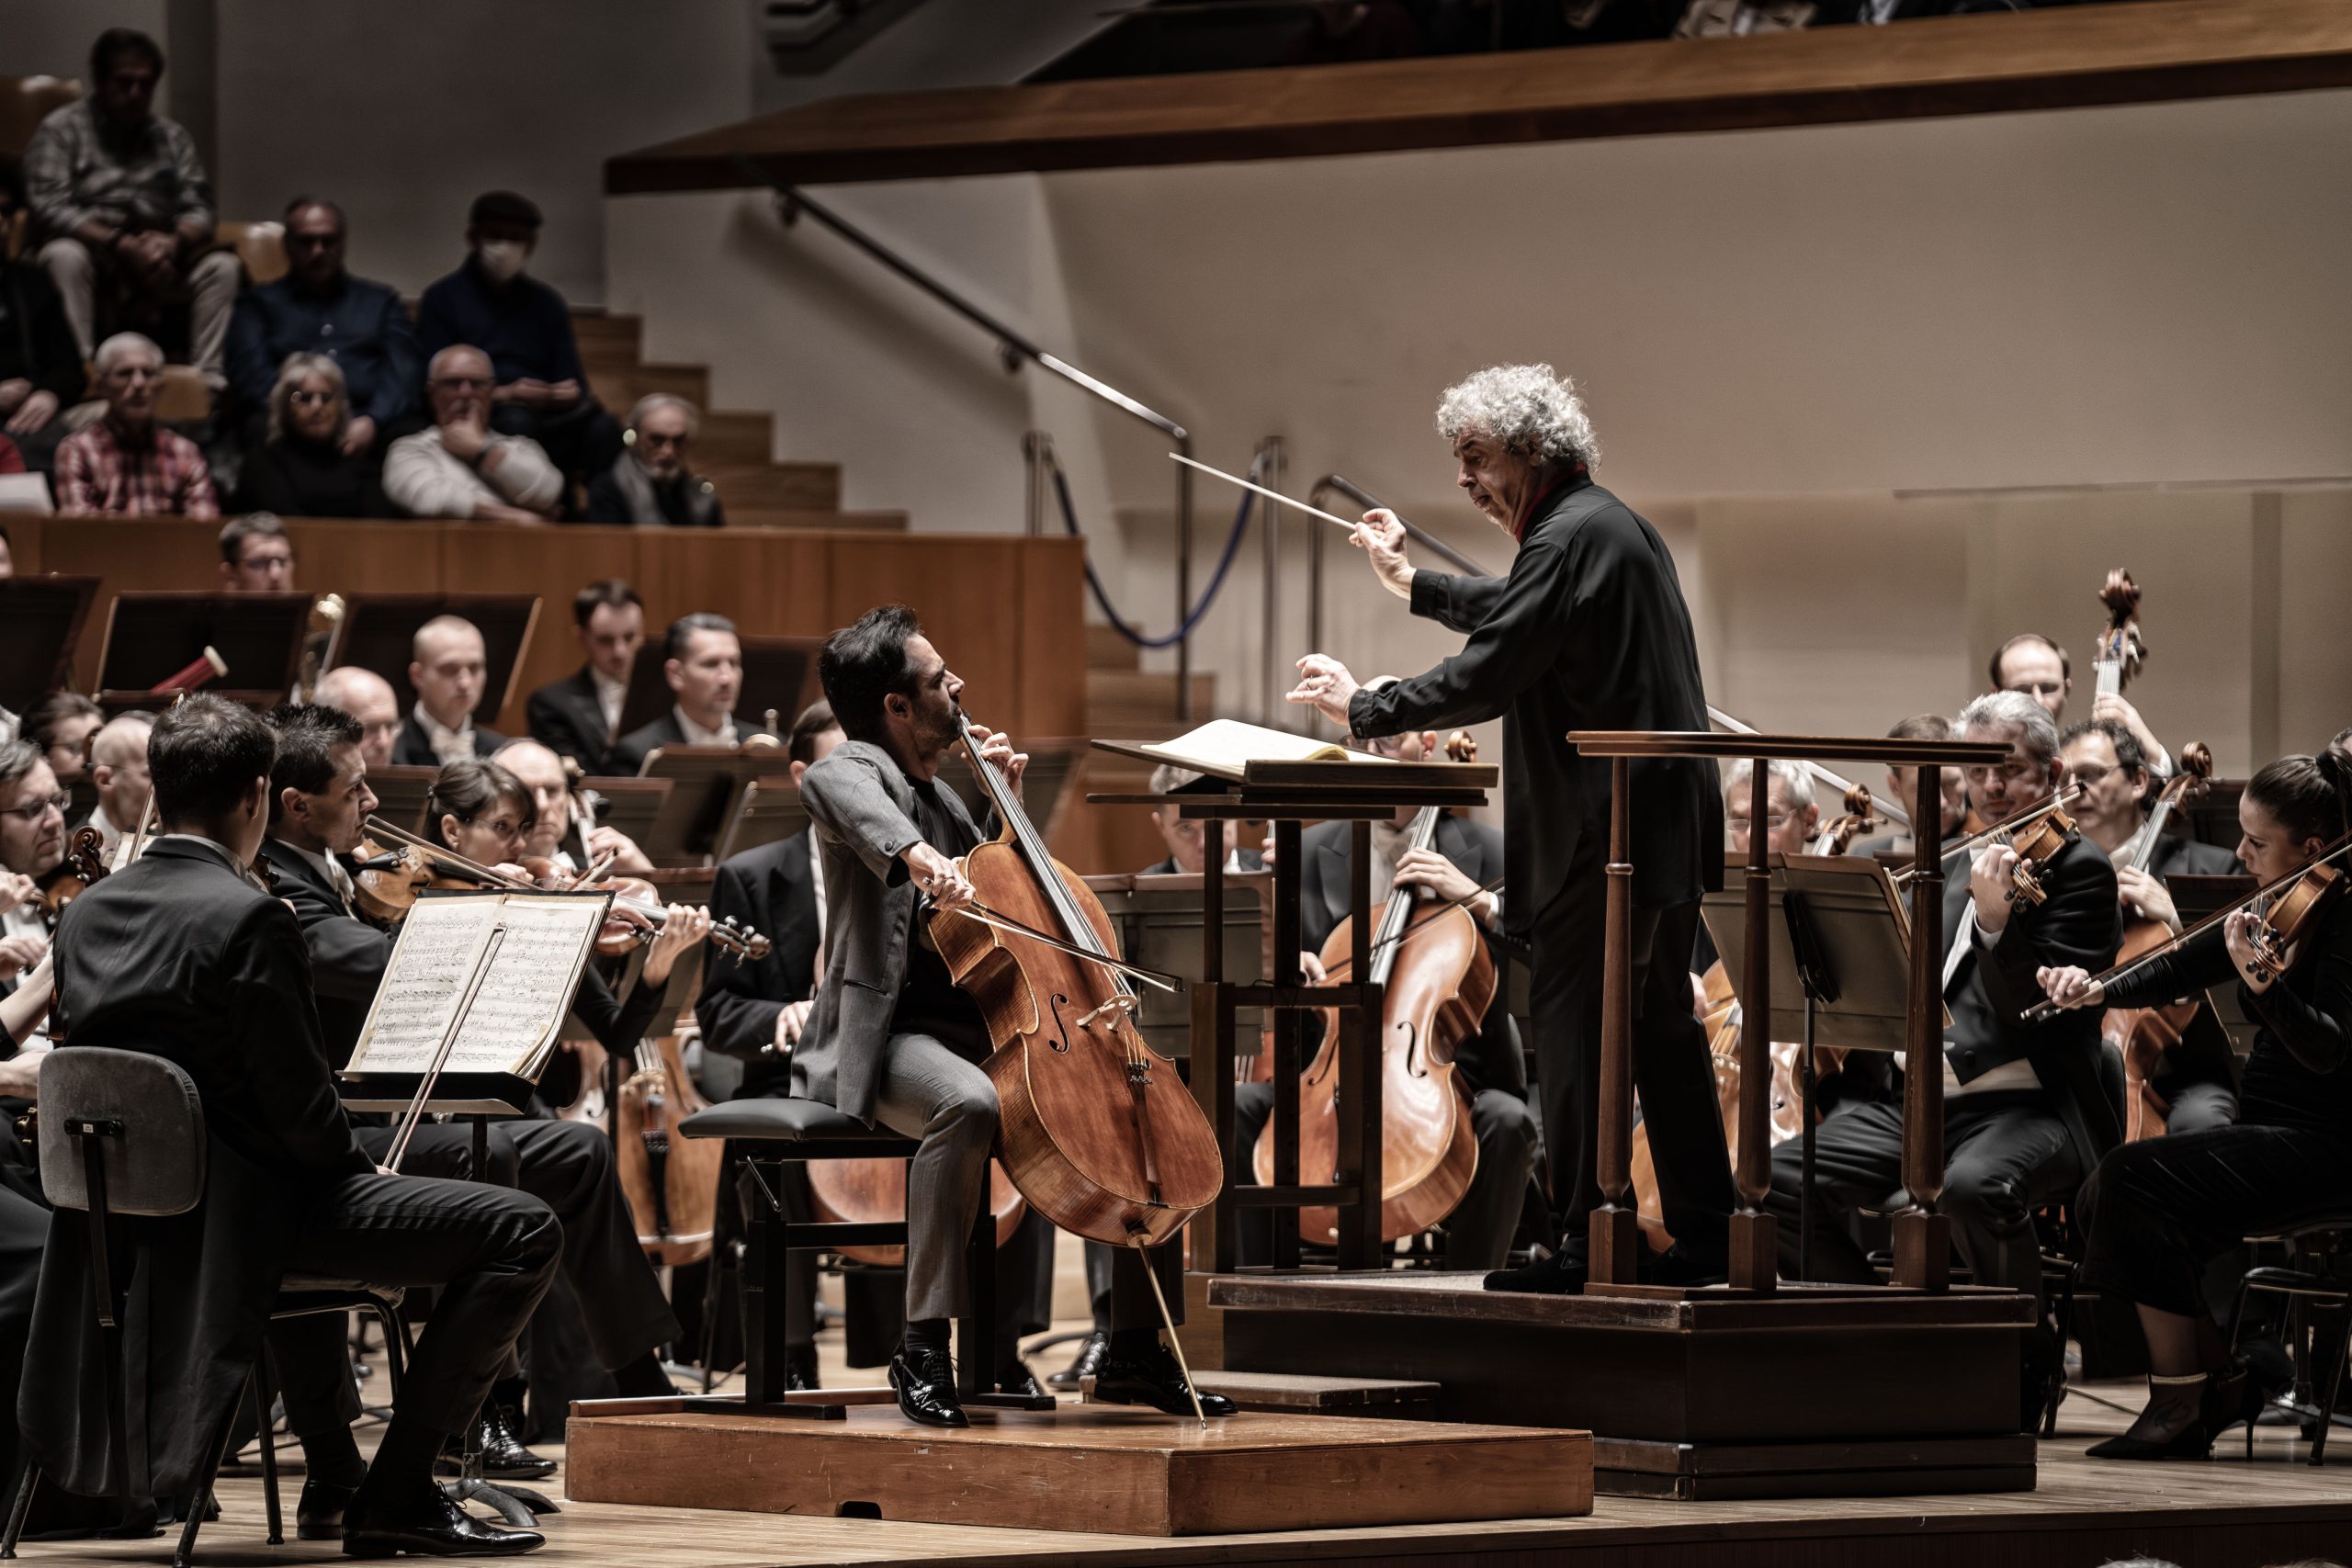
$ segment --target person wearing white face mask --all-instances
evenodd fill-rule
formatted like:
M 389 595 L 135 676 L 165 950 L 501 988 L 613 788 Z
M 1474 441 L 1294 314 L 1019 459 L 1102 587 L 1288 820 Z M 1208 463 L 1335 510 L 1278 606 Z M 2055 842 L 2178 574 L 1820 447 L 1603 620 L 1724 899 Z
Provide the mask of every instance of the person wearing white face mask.
M 489 355 L 494 372 L 489 423 L 497 434 L 526 436 L 540 445 L 571 481 L 607 470 L 622 450 L 618 425 L 594 396 L 579 355 L 568 305 L 558 291 L 526 274 L 543 220 L 536 205 L 514 192 L 492 191 L 472 203 L 466 237 L 470 254 L 456 271 L 428 287 L 421 299 L 416 334 L 428 359 L 453 344 L 470 344 Z

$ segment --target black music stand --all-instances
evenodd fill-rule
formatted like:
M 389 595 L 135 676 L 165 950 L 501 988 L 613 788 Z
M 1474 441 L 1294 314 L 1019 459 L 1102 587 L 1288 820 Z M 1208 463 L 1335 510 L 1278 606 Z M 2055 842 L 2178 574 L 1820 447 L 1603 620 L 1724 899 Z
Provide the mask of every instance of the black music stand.
M 2163 879 L 2185 929 L 2245 898 L 2260 885 L 2253 875 L 2174 874 Z M 2233 983 L 2210 987 L 2202 994 L 2210 1011 L 2226 1037 L 2230 1051 L 2241 1057 L 2251 1051 L 2257 1025 L 2245 1016 L 2239 1003 L 2238 987 Z
M 492 726 L 512 694 L 536 626 L 541 600 L 534 594 L 462 593 L 363 593 L 347 594 L 344 617 L 334 636 L 327 661 L 328 668 L 354 665 L 375 671 L 392 685 L 401 713 L 413 709 L 417 695 L 406 673 L 413 659 L 413 635 L 424 623 L 447 614 L 472 622 L 483 637 L 486 670 L 482 694 L 473 712 L 477 725 Z M 303 599 L 306 618 L 311 601 Z
M 1023 778 L 1023 809 L 1049 841 L 1083 773 L 1087 740 L 1050 739 L 1024 740 L 1015 737 L 1015 745 L 1031 758 Z M 989 808 L 968 761 L 959 750 L 952 750 L 941 758 L 939 776 L 965 800 L 976 821 L 985 820 Z
M 437 835 L 427 833 L 424 818 L 428 795 L 441 769 L 433 765 L 388 764 L 368 769 L 366 782 L 379 802 L 374 814 L 390 824 L 437 841 Z
M 2234 852 L 2242 838 L 2238 814 L 2239 802 L 2247 780 L 2211 779 L 2203 791 L 2175 807 L 2174 818 L 2185 828 L 2188 838 Z
M 775 733 L 782 739 L 800 712 L 818 694 L 814 661 L 826 638 L 739 635 L 743 676 L 734 712 L 739 731 L 745 733 L 763 728 L 770 709 L 777 715 Z M 664 672 L 665 657 L 662 642 L 655 638 L 639 647 L 633 664 L 617 733 L 625 736 L 669 713 L 675 700 Z
M 675 786 L 671 780 L 663 779 L 589 777 L 582 781 L 582 788 L 594 795 L 597 826 L 610 828 L 642 847 L 643 840 L 650 833 L 662 806 Z
M 309 595 L 159 591 L 119 592 L 109 605 L 99 665 L 98 701 L 111 711 L 158 705 L 150 689 L 202 658 L 208 647 L 218 651 L 229 674 L 208 689 L 247 705 L 269 706 L 284 700 L 296 682 L 312 602 Z
M 0 707 L 19 713 L 50 693 L 67 689 L 71 684 L 74 658 L 101 580 L 95 577 L 49 576 L 0 579 Z M 162 672 L 165 677 L 181 666 Z
M 782 751 L 764 746 L 754 748 L 682 746 L 657 748 L 646 756 L 639 777 L 670 781 L 673 786 L 658 809 L 639 847 L 656 865 L 676 866 L 709 863 L 749 785 L 758 777 L 775 773 Z
M 751 851 L 791 837 L 806 829 L 809 819 L 797 787 L 787 773 L 755 777 L 746 787 L 712 857 L 721 863 Z
M 1205 875 L 1120 874 L 1085 878 L 1117 930 L 1120 953 L 1133 964 L 1196 983 L 1204 980 Z M 1227 872 L 1223 971 L 1242 984 L 1258 984 L 1266 978 L 1267 912 L 1272 903 L 1272 872 Z M 1146 992 L 1133 1018 L 1153 1048 L 1178 1060 L 1190 1059 L 1190 1011 L 1174 1011 L 1181 1004 L 1162 1002 L 1159 992 Z

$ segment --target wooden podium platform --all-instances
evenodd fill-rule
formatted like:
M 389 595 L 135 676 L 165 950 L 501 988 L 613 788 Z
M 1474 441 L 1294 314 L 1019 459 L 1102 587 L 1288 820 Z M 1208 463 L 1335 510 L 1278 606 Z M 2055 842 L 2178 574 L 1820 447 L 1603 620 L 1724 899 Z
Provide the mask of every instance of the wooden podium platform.
M 1592 1508 L 1592 1443 L 1585 1432 L 1244 1413 L 1203 1426 L 1148 1411 L 1067 1404 L 1053 1413 L 978 1412 L 968 1432 L 916 1427 L 889 1407 L 855 1407 L 842 1423 L 710 1415 L 573 1416 L 567 1433 L 566 1495 L 573 1500 L 1147 1536 L 1176 1536 L 1586 1516 Z
M 1595 1488 L 1605 1494 L 1686 1499 L 1916 1495 L 2030 1490 L 2035 1483 L 2034 1442 L 2017 1431 L 2019 1334 L 2033 1320 L 2030 1300 L 2012 1292 L 1957 1288 L 1936 1293 L 1782 1285 L 1771 1294 L 1661 1290 L 1562 1296 L 1484 1292 L 1476 1274 L 1392 1273 L 1313 1276 L 1235 1275 L 1211 1280 L 1207 1300 L 1223 1310 L 1225 1365 L 1238 1371 L 1308 1370 L 1324 1374 L 1423 1379 L 1440 1384 L 1440 1420 L 1566 1427 L 1595 1432 Z

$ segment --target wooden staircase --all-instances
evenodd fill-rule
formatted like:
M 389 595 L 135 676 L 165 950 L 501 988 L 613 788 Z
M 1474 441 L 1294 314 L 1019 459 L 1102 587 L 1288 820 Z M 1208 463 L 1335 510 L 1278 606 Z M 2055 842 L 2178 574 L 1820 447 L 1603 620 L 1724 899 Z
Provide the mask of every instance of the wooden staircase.
M 658 392 L 684 398 L 703 411 L 693 466 L 718 488 L 729 525 L 809 529 L 858 529 L 903 533 L 909 521 L 902 512 L 843 512 L 840 505 L 840 467 L 832 463 L 781 462 L 774 460 L 774 417 L 770 412 L 711 408 L 708 368 L 698 365 L 646 362 L 641 354 L 642 319 L 638 316 L 575 310 L 572 322 L 594 391 L 607 409 L 623 421 L 637 400 Z

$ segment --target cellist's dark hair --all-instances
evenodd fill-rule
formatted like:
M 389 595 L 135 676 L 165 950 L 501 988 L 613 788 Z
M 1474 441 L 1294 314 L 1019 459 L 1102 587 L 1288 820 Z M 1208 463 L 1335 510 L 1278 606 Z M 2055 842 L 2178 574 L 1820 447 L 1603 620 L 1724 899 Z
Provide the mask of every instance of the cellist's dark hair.
M 2352 829 L 2352 756 L 2332 746 L 2314 755 L 2293 754 L 2278 759 L 2257 772 L 2245 786 L 2245 794 L 2281 825 L 2297 843 L 2314 839 L 2329 843 Z
M 283 792 L 289 789 L 314 796 L 326 789 L 334 778 L 334 749 L 340 745 L 361 745 L 366 731 L 358 720 L 340 708 L 317 704 L 282 703 L 266 714 L 266 722 L 277 736 L 277 756 L 271 771 L 270 821 L 274 827 L 283 818 Z
M 427 838 L 439 837 L 441 818 L 447 814 L 470 825 L 485 810 L 504 800 L 520 807 L 520 825 L 526 834 L 537 822 L 537 804 L 531 790 L 502 764 L 484 759 L 467 759 L 447 764 L 440 770 L 428 795 L 425 816 Z
M 914 695 L 916 675 L 906 651 L 907 642 L 922 629 L 914 610 L 903 604 L 888 604 L 869 611 L 850 626 L 832 633 L 820 655 L 817 667 L 824 694 L 847 738 L 875 742 L 885 734 L 884 704 L 888 694 Z
M 216 694 L 198 692 L 185 698 L 157 719 L 149 743 L 149 761 L 158 818 L 166 827 L 211 824 L 237 807 L 254 781 L 271 774 L 276 753 L 276 735 L 257 713 Z

